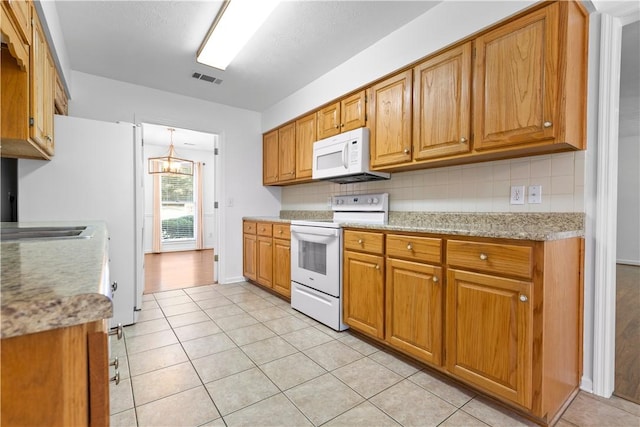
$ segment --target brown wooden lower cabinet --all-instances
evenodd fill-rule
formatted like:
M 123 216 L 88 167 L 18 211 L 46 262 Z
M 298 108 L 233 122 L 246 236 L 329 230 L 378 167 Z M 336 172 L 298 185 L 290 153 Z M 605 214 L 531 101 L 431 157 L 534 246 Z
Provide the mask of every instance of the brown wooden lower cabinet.
M 582 278 L 583 238 L 575 238 L 547 241 L 534 241 L 384 232 L 377 233 L 377 240 L 385 242 L 384 251 L 376 254 L 353 251 L 360 229 L 345 229 L 343 319 L 352 329 L 363 333 L 438 370 L 511 407 L 541 424 L 553 424 L 578 390 L 582 373 Z M 385 267 L 387 274 L 379 274 Z
M 254 283 L 270 289 L 285 297 L 290 298 L 290 227 L 288 223 L 257 222 L 248 220 L 243 220 L 243 274 L 246 279 Z
M 1 410 L 3 426 L 88 426 L 109 426 L 108 340 L 106 320 L 3 339 L 1 343 L 2 348 L 1 361 Z

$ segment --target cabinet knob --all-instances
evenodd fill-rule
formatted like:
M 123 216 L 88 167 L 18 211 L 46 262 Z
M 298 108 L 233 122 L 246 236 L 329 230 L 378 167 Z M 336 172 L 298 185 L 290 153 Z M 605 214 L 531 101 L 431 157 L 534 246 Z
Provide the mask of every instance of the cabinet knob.
M 468 140 L 464 137 L 461 137 L 460 139 L 460 143 L 465 144 L 467 141 Z
M 380 270 L 380 267 L 377 263 L 375 267 L 376 270 Z
M 344 124 L 341 124 L 340 127 L 343 128 L 344 126 Z
M 278 233 L 281 234 L 284 232 L 281 230 L 279 230 Z
M 119 360 L 117 356 L 111 361 L 110 360 L 109 366 L 114 366 L 115 369 L 118 369 L 119 365 Z
M 108 380 L 111 382 L 115 382 L 116 385 L 119 385 L 120 381 L 120 375 L 118 371 L 116 371 L 115 375 Z
M 438 277 L 437 276 L 433 276 L 433 281 L 434 283 L 438 283 L 439 281 Z
M 519 300 L 522 302 L 526 302 L 528 301 L 528 297 L 526 295 L 522 294 L 519 296 Z
M 359 239 L 358 242 L 358 244 L 362 245 L 364 243 L 362 239 Z
M 546 121 L 543 123 L 543 127 L 548 128 L 552 126 L 552 122 L 548 121 Z
M 483 261 L 488 259 L 488 255 L 487 255 L 483 253 L 481 253 L 479 257 L 482 261 L 483 259 Z
M 407 250 L 411 251 L 413 248 L 410 242 L 407 246 Z
M 116 292 L 116 291 L 118 287 L 118 283 L 119 282 L 115 281 L 111 284 L 111 287 L 112 293 Z
M 111 336 L 116 335 L 118 340 L 121 340 L 123 336 L 123 327 L 121 323 L 119 323 L 117 327 L 111 330 L 108 334 Z
M 411 151 L 407 148 L 406 148 L 403 150 L 404 154 L 409 154 L 410 152 Z
M 337 123 L 335 126 L 335 129 L 338 129 L 339 127 L 339 126 Z

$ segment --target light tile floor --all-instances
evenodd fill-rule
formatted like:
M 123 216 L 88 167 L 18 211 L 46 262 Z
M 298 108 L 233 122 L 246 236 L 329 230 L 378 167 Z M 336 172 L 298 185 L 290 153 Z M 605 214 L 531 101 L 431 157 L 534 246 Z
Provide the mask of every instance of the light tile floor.
M 229 285 L 210 285 L 145 295 L 139 322 L 124 329 L 124 340 L 111 340 L 112 356 L 119 356 L 121 381 L 119 385 L 111 385 L 111 426 L 307 426 L 506 426 L 535 425 L 467 389 L 455 385 L 443 377 L 370 344 L 347 331 L 339 333 L 293 310 L 288 303 L 249 283 L 243 282 Z M 640 426 L 640 406 L 617 398 L 605 399 L 581 392 L 562 417 L 558 426 Z

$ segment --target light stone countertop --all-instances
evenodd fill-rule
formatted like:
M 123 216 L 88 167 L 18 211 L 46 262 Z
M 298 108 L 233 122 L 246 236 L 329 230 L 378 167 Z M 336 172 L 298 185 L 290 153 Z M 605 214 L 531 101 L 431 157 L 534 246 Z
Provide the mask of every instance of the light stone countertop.
M 113 307 L 106 269 L 108 265 L 108 238 L 106 224 L 102 222 L 76 221 L 78 222 L 51 222 L 5 223 L 0 224 L 1 228 L 83 225 L 90 225 L 94 227 L 93 237 L 86 239 L 58 239 L 22 241 L 3 241 L 0 245 L 1 274 L 0 278 L 1 320 L 0 338 L 8 338 L 70 326 L 112 317 Z
M 412 212 L 390 211 L 388 224 L 378 225 L 355 223 L 344 223 L 343 227 L 359 228 L 386 231 L 402 231 L 451 235 L 541 241 L 555 240 L 584 236 L 584 213 L 475 213 L 453 212 Z M 297 219 L 332 219 L 332 211 L 296 211 L 281 211 L 279 218 L 273 217 L 247 217 L 243 219 L 261 221 L 286 222 Z

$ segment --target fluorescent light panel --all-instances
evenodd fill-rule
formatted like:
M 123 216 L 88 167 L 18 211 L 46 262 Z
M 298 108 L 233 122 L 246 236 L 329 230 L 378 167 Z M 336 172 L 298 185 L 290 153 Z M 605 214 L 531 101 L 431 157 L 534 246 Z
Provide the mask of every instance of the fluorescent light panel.
M 221 16 L 214 22 L 214 26 L 207 36 L 197 55 L 197 62 L 219 69 L 224 70 L 264 22 L 277 5 L 280 0 L 229 0 Z

